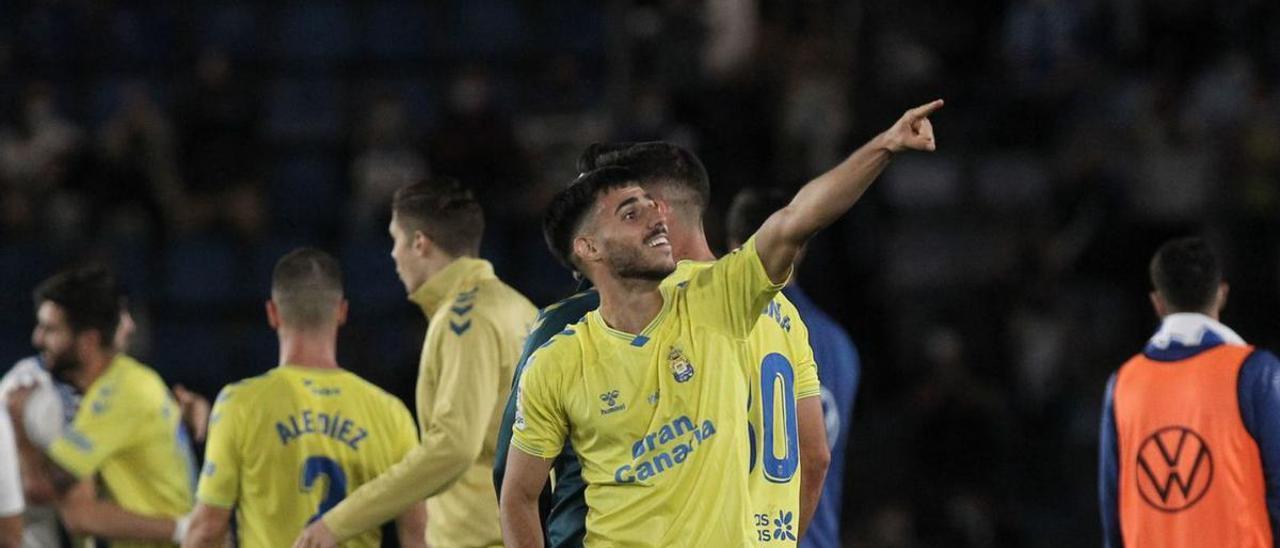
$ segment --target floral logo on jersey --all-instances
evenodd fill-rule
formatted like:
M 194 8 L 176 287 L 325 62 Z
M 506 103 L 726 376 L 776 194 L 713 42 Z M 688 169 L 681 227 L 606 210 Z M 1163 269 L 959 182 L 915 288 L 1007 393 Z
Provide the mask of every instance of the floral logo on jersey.
M 773 521 L 775 529 L 773 533 L 774 540 L 783 540 L 796 541 L 797 539 L 793 532 L 793 521 L 794 517 L 793 513 L 780 510 L 778 515 Z
M 1180 426 L 1169 426 L 1158 430 L 1144 440 L 1137 453 L 1137 479 L 1139 493 L 1149 505 L 1163 512 L 1174 513 L 1187 509 L 1196 504 L 1207 492 L 1213 480 L 1214 465 L 1211 451 L 1203 438 L 1191 429 Z
M 620 392 L 617 390 L 610 390 L 610 391 L 600 394 L 601 401 L 605 403 L 606 407 L 601 409 L 601 415 L 606 415 L 621 411 L 626 409 L 626 404 L 619 404 L 617 400 L 620 396 Z
M 668 358 L 674 378 L 677 382 L 682 383 L 689 381 L 694 375 L 695 371 L 693 366 L 687 358 L 685 357 L 680 349 L 673 346 L 669 353 Z

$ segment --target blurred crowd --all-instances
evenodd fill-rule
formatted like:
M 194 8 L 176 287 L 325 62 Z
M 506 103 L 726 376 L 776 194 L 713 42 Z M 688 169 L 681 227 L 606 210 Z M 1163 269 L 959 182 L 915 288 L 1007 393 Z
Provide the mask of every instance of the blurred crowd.
M 737 190 L 757 185 L 792 189 L 831 166 L 907 107 L 940 96 L 949 102 L 937 119 L 938 154 L 900 157 L 855 212 L 814 242 L 798 280 L 851 331 L 866 364 L 855 419 L 846 507 L 848 542 L 856 546 L 1074 546 L 1097 539 L 1096 434 L 1103 383 L 1156 327 L 1147 299 L 1146 265 L 1158 242 L 1174 234 L 1203 233 L 1219 246 L 1232 290 L 1224 320 L 1253 344 L 1280 348 L 1280 3 L 1264 0 L 1009 0 L 872 2 L 735 0 L 619 2 L 493 0 L 261 3 L 48 0 L 0 4 L 0 300 L 10 313 L 0 320 L 0 360 L 9 363 L 30 352 L 29 287 L 61 265 L 94 256 L 121 269 L 142 328 L 133 349 L 168 377 L 211 395 L 225 382 L 274 365 L 274 339 L 260 317 L 271 263 L 290 246 L 310 242 L 338 252 L 344 262 L 353 317 L 342 341 L 344 363 L 383 386 L 408 387 L 423 330 L 394 277 L 386 232 L 390 191 L 427 173 L 453 174 L 481 190 L 489 222 L 483 253 L 506 279 L 541 306 L 568 294 L 574 283 L 545 249 L 537 224 L 549 194 L 576 175 L 573 160 L 586 143 L 609 140 L 667 140 L 689 147 L 704 159 L 713 180 L 712 241 L 722 237 L 721 214 Z

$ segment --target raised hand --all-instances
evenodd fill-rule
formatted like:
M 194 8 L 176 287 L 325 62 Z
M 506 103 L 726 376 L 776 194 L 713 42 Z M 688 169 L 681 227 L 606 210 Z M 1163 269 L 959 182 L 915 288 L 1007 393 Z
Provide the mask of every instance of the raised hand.
M 937 147 L 931 123 L 927 117 L 944 106 L 943 99 L 938 99 L 931 102 L 909 110 L 890 128 L 884 134 L 888 150 L 894 153 L 909 150 L 934 151 Z

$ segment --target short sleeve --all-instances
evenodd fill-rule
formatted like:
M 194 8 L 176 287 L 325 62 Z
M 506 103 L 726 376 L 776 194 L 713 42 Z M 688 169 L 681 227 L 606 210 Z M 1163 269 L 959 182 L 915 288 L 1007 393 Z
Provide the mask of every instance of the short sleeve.
M 557 364 L 550 363 L 556 358 L 556 353 L 546 351 L 552 348 L 545 348 L 531 356 L 529 363 L 518 382 L 515 418 L 512 428 L 511 445 L 527 454 L 548 459 L 556 457 L 561 451 L 568 434 L 568 422 L 561 399 L 564 395 L 558 390 L 552 374 Z
M 135 444 L 137 416 L 145 411 L 134 409 L 127 395 L 120 392 L 121 385 L 117 382 L 101 388 L 91 399 L 83 401 L 73 421 L 48 448 L 48 456 L 63 469 L 82 479 L 98 471 L 105 460 Z
M 720 329 L 735 337 L 744 338 L 749 334 L 769 301 L 784 287 L 786 283 L 774 283 L 769 277 L 759 256 L 754 236 L 740 248 L 714 262 L 711 266 L 696 273 L 690 278 L 685 289 L 690 309 L 696 316 L 699 323 Z
M 795 374 L 795 391 L 797 400 L 821 395 L 821 384 L 819 379 L 818 368 L 813 350 L 809 340 L 809 331 L 793 304 L 780 294 L 776 299 L 782 302 L 786 323 L 784 327 Z
M 209 419 L 210 424 L 204 463 L 199 480 L 197 491 L 197 500 L 203 503 L 222 508 L 232 508 L 239 498 L 241 459 L 239 440 L 239 417 L 237 413 L 236 385 L 231 385 L 224 388 L 218 396 Z

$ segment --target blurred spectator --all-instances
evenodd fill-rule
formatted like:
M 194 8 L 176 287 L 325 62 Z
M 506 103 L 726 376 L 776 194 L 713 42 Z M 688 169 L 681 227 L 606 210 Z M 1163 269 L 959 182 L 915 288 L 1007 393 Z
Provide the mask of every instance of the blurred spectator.
M 497 103 L 492 75 L 484 67 L 473 65 L 463 68 L 450 84 L 446 115 L 431 140 L 429 155 L 432 171 L 461 178 L 478 190 L 477 194 L 490 218 L 499 220 L 504 212 L 516 204 L 504 198 L 523 188 L 528 176 L 525 154 L 518 144 L 511 118 Z
M 354 153 L 351 169 L 353 187 L 350 216 L 346 221 L 354 233 L 383 233 L 388 223 L 391 197 L 396 189 L 423 179 L 429 174 L 429 167 L 424 156 L 414 145 L 415 141 L 403 101 L 394 96 L 382 95 L 374 100 L 353 139 Z
M 236 72 L 229 57 L 221 50 L 209 49 L 203 51 L 197 60 L 193 83 L 184 92 L 177 109 L 180 131 L 183 187 L 186 205 L 180 212 L 177 220 L 182 227 L 189 229 L 205 227 L 216 221 L 223 211 L 236 211 L 226 206 L 244 203 L 245 197 L 254 193 L 253 187 L 260 186 L 258 158 L 260 147 L 257 137 L 258 117 L 260 113 L 257 96 L 248 86 L 244 75 Z M 237 219 L 227 219 L 234 227 L 241 224 Z
M 94 213 L 93 227 L 112 233 L 164 233 L 172 224 L 182 206 L 182 189 L 173 127 L 167 113 L 156 102 L 146 84 L 142 82 L 133 82 L 122 86 L 120 104 L 100 131 L 99 146 L 102 179 L 80 188 L 91 201 Z

